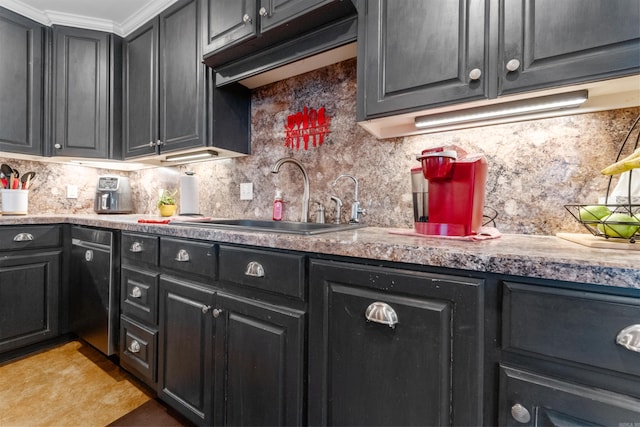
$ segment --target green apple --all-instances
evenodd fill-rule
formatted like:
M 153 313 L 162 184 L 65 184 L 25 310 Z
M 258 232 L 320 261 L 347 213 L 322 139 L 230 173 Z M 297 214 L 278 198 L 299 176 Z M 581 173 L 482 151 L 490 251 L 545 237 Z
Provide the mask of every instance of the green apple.
M 640 228 L 640 221 L 635 217 L 622 213 L 612 213 L 612 214 L 603 219 L 603 223 L 597 226 L 598 229 L 609 237 L 614 237 L 629 238 L 635 234 Z M 623 224 L 611 224 L 612 222 L 619 223 L 625 223 Z
M 597 221 L 612 214 L 610 210 L 606 205 L 592 205 L 590 206 L 584 206 L 579 209 L 579 216 L 580 220 L 585 221 Z

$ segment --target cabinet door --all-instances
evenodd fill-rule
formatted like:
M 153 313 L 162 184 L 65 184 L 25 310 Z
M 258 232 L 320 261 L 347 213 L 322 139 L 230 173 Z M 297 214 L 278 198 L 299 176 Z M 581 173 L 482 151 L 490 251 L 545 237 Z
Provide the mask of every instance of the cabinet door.
M 310 284 L 309 389 L 309 425 L 482 425 L 482 322 L 483 316 L 481 282 L 470 279 L 340 263 L 313 260 L 311 265 Z M 367 316 L 370 308 L 375 310 Z
M 202 64 L 202 56 L 200 30 L 200 15 L 197 1 L 193 0 L 185 4 L 181 3 L 179 8 L 173 8 L 160 14 L 160 54 L 159 58 L 160 84 L 160 97 L 159 114 L 161 151 L 168 151 L 205 145 L 205 107 L 204 70 L 206 66 Z
M 260 7 L 259 11 L 260 19 L 260 32 L 266 32 L 273 28 L 284 24 L 302 15 L 313 12 L 314 10 L 331 3 L 342 3 L 342 0 L 260 0 Z M 316 22 L 322 17 L 315 16 Z
M 124 92 L 123 99 L 123 149 L 125 158 L 154 154 L 156 150 L 156 145 L 159 138 L 158 133 L 158 70 L 157 66 L 158 44 L 158 20 L 154 19 L 137 30 L 125 39 L 123 49 L 124 53 L 123 68 L 124 66 L 123 79 Z
M 215 411 L 216 425 L 259 425 L 288 426 L 303 425 L 304 367 L 304 313 L 219 293 L 216 302 L 216 308 L 223 311 L 216 320 L 216 354 L 215 393 L 217 397 Z
M 213 390 L 213 318 L 210 310 L 214 302 L 214 291 L 194 284 L 165 276 L 161 276 L 160 285 L 159 329 L 158 382 L 158 393 L 160 398 L 166 401 L 190 420 L 199 425 L 211 425 Z
M 358 66 L 358 83 L 359 97 L 358 120 L 419 109 L 486 97 L 485 34 L 485 0 L 444 0 L 435 2 L 419 0 L 374 0 L 364 2 L 359 21 Z M 480 75 L 471 79 L 470 74 L 472 70 Z
M 250 39 L 256 37 L 258 17 L 257 12 L 257 0 L 236 0 L 232 1 L 224 0 L 207 0 L 209 5 L 208 10 L 208 16 L 204 33 L 206 37 L 205 50 L 208 53 L 217 51 Z
M 55 85 L 53 133 L 54 155 L 67 156 L 76 156 L 92 158 L 108 158 L 109 138 L 108 126 L 109 114 L 108 80 L 109 74 L 109 34 L 97 31 L 65 27 L 54 27 L 54 37 Z
M 640 69 L 640 4 L 637 0 L 593 0 L 586 2 L 582 0 L 564 0 L 560 2 L 553 0 L 527 0 L 523 1 L 503 1 L 501 45 L 504 46 L 499 66 L 500 84 L 500 94 L 536 89 L 549 86 L 570 84 L 582 81 L 602 79 L 637 73 Z M 508 61 L 517 60 L 520 66 L 510 73 L 506 68 Z
M 31 344 L 55 337 L 58 333 L 58 315 L 60 275 L 60 263 L 61 253 L 56 251 L 47 253 L 4 257 L 0 260 L 0 352 L 16 349 Z
M 0 79 L 0 151 L 42 155 L 43 115 L 43 87 L 44 75 L 42 58 L 44 45 L 43 40 L 44 29 L 41 25 L 0 7 Z
M 640 420 L 640 400 L 609 391 L 574 383 L 566 382 L 558 379 L 504 366 L 500 368 L 500 393 L 499 426 L 596 426 L 600 425 L 619 426 L 635 426 Z

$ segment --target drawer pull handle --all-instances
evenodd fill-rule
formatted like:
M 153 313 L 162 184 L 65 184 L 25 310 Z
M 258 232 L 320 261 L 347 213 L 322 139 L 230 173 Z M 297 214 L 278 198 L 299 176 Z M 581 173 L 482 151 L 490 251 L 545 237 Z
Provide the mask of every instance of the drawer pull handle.
M 141 243 L 136 241 L 137 242 L 133 242 L 129 250 L 130 252 L 135 253 L 139 253 L 143 251 L 143 247 Z
M 265 276 L 265 272 L 263 267 L 260 263 L 255 261 L 252 261 L 247 264 L 247 267 L 245 273 L 246 276 L 255 277 L 263 277 Z
M 29 233 L 19 233 L 13 237 L 13 241 L 18 242 L 33 241 L 34 239 L 33 235 Z
M 190 260 L 189 253 L 184 249 L 180 249 L 177 254 L 175 258 L 175 261 L 180 262 L 187 262 Z
M 640 352 L 640 324 L 636 324 L 627 327 L 621 330 L 618 334 L 616 338 L 616 343 L 622 346 L 631 351 Z
M 365 312 L 365 316 L 367 320 L 373 322 L 387 325 L 393 329 L 398 322 L 398 318 L 397 314 L 393 308 L 389 305 L 385 303 L 381 302 L 374 302 L 368 306 Z
M 141 349 L 141 347 L 138 341 L 137 340 L 133 340 L 130 344 L 128 348 L 128 350 L 132 353 L 139 353 Z
M 142 296 L 142 292 L 140 288 L 138 286 L 134 286 L 131 291 L 129 295 L 134 298 L 139 298 Z
M 529 423 L 531 419 L 530 412 L 522 405 L 517 403 L 511 407 L 511 414 L 514 420 L 520 423 Z

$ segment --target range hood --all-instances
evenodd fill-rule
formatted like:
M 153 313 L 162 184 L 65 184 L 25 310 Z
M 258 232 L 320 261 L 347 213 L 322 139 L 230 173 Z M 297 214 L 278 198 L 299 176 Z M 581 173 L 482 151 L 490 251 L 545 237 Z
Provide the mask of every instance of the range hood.
M 600 81 L 500 97 L 495 99 L 475 101 L 369 120 L 358 122 L 360 126 L 379 139 L 399 137 L 456 130 L 491 125 L 578 114 L 640 106 L 640 74 L 610 80 Z M 459 120 L 463 114 L 473 116 L 490 110 L 497 111 L 511 105 L 526 106 L 528 99 L 532 105 L 538 103 L 540 99 L 549 98 L 563 94 L 581 93 L 585 90 L 589 99 L 577 106 L 552 110 L 525 113 L 504 117 L 491 117 L 475 120 Z M 426 127 L 419 127 L 420 123 L 437 123 L 435 118 L 455 119 L 448 122 L 439 119 L 439 124 Z

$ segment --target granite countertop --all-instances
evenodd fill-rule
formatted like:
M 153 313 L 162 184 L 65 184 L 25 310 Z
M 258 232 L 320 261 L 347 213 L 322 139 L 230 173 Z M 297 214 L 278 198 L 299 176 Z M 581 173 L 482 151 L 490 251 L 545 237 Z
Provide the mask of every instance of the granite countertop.
M 172 236 L 309 252 L 441 267 L 570 281 L 629 288 L 640 289 L 640 251 L 605 249 L 593 249 L 551 236 L 525 235 L 503 235 L 495 240 L 469 241 L 392 234 L 396 229 L 373 227 L 308 236 L 267 232 L 240 232 L 204 227 L 185 226 L 166 224 L 138 224 L 139 218 L 154 219 L 159 218 L 142 215 L 28 215 L 26 216 L 0 217 L 0 225 L 17 225 L 59 223 L 67 223 L 139 232 L 146 232 Z

